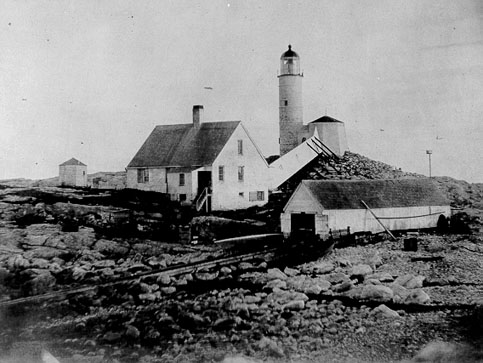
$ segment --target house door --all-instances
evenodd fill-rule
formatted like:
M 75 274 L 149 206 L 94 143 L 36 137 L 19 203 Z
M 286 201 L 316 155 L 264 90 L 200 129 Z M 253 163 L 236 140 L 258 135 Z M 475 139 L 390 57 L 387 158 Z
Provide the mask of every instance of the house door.
M 208 192 L 208 196 L 206 198 L 206 212 L 211 211 L 211 190 L 212 184 L 211 175 L 211 171 L 198 171 L 198 197 L 201 197 L 201 193 L 206 189 L 204 188 L 209 188 Z
M 206 187 L 211 187 L 211 171 L 198 171 L 198 194 L 202 192 Z

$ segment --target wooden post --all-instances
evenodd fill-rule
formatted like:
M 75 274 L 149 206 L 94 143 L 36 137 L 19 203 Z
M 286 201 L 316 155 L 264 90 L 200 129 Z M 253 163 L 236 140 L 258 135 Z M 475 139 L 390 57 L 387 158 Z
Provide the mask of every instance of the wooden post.
M 364 206 L 372 215 L 378 222 L 383 228 L 391 237 L 393 240 L 397 240 L 396 239 L 394 236 L 386 227 L 381 221 L 370 208 L 363 200 L 360 200 L 361 202 Z

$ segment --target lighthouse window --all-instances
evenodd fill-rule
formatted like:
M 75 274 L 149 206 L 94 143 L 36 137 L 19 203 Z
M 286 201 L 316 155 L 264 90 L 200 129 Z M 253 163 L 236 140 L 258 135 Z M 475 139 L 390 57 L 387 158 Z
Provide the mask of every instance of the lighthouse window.
M 289 105 L 288 104 L 288 100 L 285 100 L 284 103 L 285 106 Z

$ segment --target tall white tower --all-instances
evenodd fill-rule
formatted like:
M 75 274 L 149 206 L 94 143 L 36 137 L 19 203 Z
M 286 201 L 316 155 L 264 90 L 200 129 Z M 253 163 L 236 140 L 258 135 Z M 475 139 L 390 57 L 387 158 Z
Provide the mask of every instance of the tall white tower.
M 280 59 L 279 90 L 279 119 L 280 137 L 279 141 L 280 147 L 280 155 L 287 153 L 298 145 L 298 134 L 303 128 L 302 86 L 303 75 L 300 71 L 300 59 L 297 53 L 292 50 L 290 44 L 287 51 L 283 53 Z

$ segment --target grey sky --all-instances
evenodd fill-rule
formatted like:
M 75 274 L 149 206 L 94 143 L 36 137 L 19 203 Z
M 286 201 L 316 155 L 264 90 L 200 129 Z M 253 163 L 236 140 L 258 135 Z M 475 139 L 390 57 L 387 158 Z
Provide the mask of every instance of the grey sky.
M 88 172 L 123 170 L 155 125 L 160 124 L 190 122 L 192 104 L 204 104 L 206 120 L 242 120 L 266 156 L 278 152 L 278 70 L 280 56 L 290 42 L 299 54 L 304 72 L 304 120 L 308 122 L 326 114 L 345 122 L 350 150 L 404 169 L 428 174 L 427 149 L 433 149 L 433 174 L 483 182 L 483 125 L 483 2 L 479 1 L 229 1 L 224 0 L 186 1 L 5 1 L 0 2 L 0 128 L 0 179 L 15 177 L 43 178 L 57 175 L 60 162 L 75 156 L 88 165 Z

